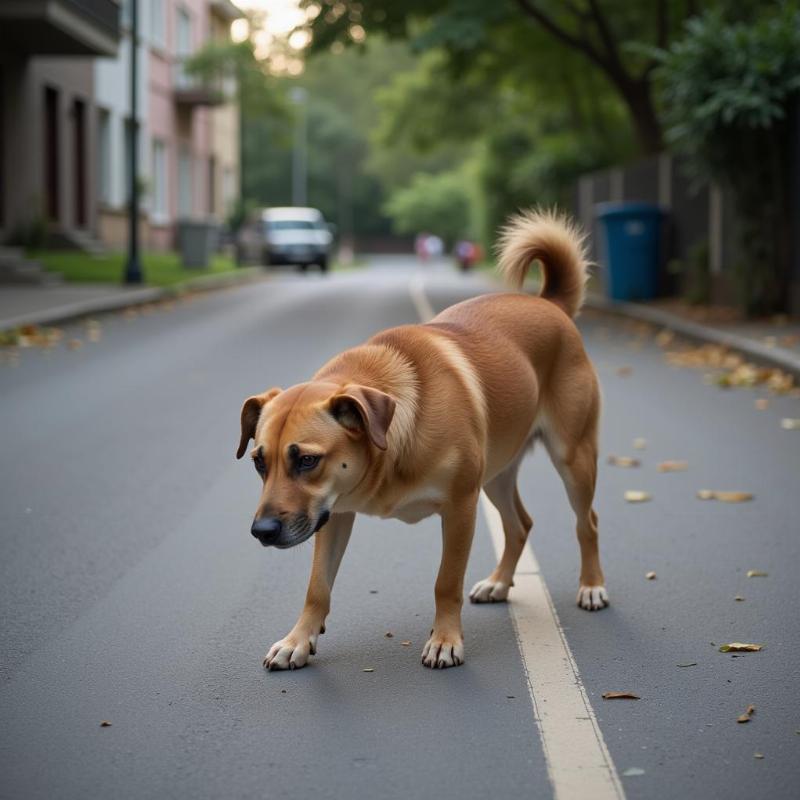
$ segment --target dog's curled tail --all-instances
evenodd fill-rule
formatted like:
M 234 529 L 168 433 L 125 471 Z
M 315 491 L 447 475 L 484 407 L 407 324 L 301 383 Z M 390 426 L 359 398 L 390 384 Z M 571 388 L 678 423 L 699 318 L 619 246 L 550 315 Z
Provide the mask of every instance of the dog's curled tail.
M 497 249 L 499 257 L 498 267 L 505 280 L 515 288 L 520 289 L 530 266 L 535 259 L 543 264 L 543 279 L 540 296 L 558 305 L 571 317 L 575 317 L 583 304 L 589 265 L 585 245 L 585 235 L 573 221 L 555 211 L 528 210 L 511 217 L 500 233 Z

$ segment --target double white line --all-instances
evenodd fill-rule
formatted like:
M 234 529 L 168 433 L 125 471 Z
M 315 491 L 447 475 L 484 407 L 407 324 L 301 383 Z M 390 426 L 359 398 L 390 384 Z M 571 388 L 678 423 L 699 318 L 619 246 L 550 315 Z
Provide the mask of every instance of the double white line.
M 533 551 L 529 542 L 522 552 L 515 574 L 510 608 L 550 780 L 556 800 L 624 800 L 624 791 L 605 742 Z M 504 533 L 499 513 L 483 492 L 481 503 L 498 560 L 504 548 Z M 409 292 L 419 317 L 424 323 L 436 314 L 426 294 L 422 275 L 414 275 L 409 284 Z

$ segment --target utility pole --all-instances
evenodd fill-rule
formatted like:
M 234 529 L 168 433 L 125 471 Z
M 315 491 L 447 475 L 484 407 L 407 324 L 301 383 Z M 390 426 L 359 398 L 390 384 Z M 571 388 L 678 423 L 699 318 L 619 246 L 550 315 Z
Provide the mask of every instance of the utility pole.
M 290 100 L 296 107 L 292 167 L 292 206 L 307 206 L 307 91 L 301 87 L 293 87 L 290 92 Z
M 129 228 L 128 251 L 124 280 L 125 284 L 140 284 L 143 280 L 139 251 L 139 219 L 138 146 L 138 110 L 137 106 L 138 82 L 138 24 L 139 20 L 138 9 L 138 0 L 130 0 L 131 29 L 130 54 L 130 151 L 127 155 L 129 159 Z

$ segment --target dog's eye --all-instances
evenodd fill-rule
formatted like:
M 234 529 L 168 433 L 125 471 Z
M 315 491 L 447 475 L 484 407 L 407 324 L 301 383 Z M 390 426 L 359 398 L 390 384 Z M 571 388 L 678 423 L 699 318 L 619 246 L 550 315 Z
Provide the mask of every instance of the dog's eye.
M 253 458 L 253 462 L 255 467 L 257 471 L 260 475 L 264 475 L 266 471 L 266 466 L 263 457 L 260 455 L 258 455 Z
M 320 461 L 321 456 L 317 455 L 302 455 L 297 462 L 297 469 L 300 471 L 308 471 L 314 469 Z

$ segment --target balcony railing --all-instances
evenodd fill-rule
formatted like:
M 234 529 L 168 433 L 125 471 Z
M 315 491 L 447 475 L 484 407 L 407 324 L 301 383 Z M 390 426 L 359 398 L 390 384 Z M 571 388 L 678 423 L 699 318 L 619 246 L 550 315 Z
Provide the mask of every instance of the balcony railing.
M 186 57 L 176 61 L 173 65 L 173 83 L 175 100 L 179 105 L 194 106 L 215 106 L 230 102 L 234 97 L 236 88 L 234 78 L 218 78 L 210 79 L 192 74 L 186 70 Z
M 120 34 L 120 3 L 114 0 L 19 0 L 15 2 L 0 2 L 0 49 L 30 54 L 55 55 L 82 55 L 111 56 L 116 55 Z

